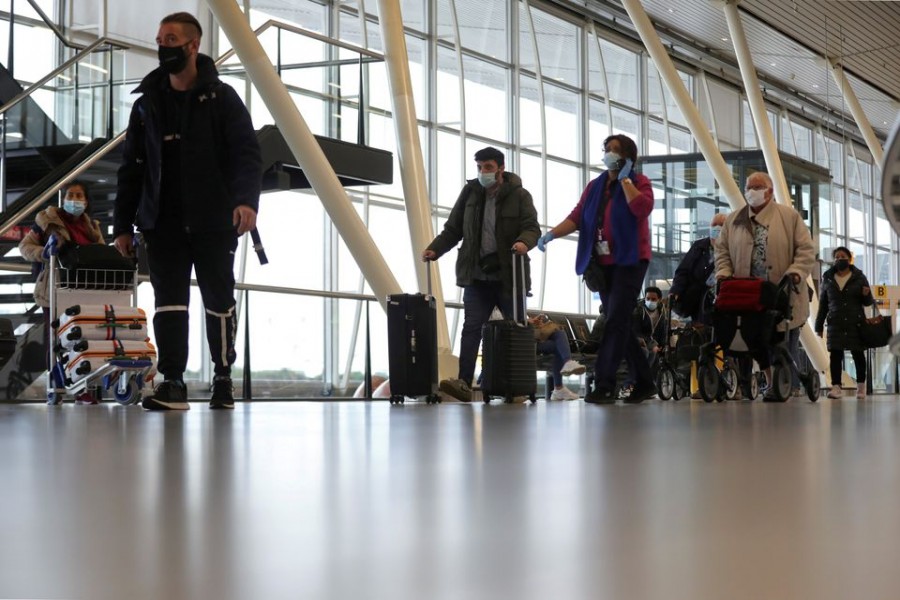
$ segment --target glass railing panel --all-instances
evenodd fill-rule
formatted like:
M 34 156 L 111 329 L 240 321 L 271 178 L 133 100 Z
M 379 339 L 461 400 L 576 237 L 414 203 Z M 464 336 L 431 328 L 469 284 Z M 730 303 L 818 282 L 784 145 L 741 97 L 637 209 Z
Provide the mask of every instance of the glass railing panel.
M 125 122 L 111 109 L 122 99 L 124 82 L 122 66 L 126 49 L 120 47 L 104 44 L 94 49 L 81 52 L 68 64 L 46 76 L 29 89 L 26 97 L 13 100 L 4 106 L 4 135 L 0 139 L 8 150 L 39 153 L 47 146 L 82 143 L 98 137 L 106 137 L 121 130 Z
M 376 76 L 371 72 L 384 62 L 382 56 L 298 28 L 272 23 L 258 30 L 258 37 L 266 53 L 288 90 L 313 133 L 355 142 L 366 138 L 360 134 L 358 113 L 361 99 L 367 119 L 369 113 L 364 93 L 360 96 L 360 80 L 365 92 L 372 77 L 385 78 L 383 66 Z M 219 67 L 221 79 L 234 86 L 243 97 L 246 74 L 237 57 L 233 55 L 222 62 Z M 255 90 L 247 103 L 257 127 L 273 122 Z

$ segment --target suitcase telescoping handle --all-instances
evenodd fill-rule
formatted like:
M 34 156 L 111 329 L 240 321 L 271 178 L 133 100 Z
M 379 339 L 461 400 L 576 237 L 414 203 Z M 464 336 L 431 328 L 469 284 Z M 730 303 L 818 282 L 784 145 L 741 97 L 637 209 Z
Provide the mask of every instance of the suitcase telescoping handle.
M 525 283 L 525 256 L 516 253 L 515 249 L 512 249 L 512 285 L 513 313 L 513 320 L 518 323 L 525 324 L 525 298 L 526 294 Z M 521 296 L 522 318 L 520 322 L 518 312 L 520 295 L 517 290 L 517 257 L 519 258 L 518 265 L 520 265 L 522 288 Z

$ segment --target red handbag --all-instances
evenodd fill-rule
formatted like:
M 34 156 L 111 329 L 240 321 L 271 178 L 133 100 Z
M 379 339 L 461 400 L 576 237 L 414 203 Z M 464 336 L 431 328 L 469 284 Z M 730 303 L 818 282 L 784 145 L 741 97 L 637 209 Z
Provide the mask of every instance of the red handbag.
M 767 280 L 756 278 L 742 278 L 736 277 L 722 280 L 719 282 L 714 306 L 716 311 L 729 312 L 759 312 L 774 308 L 776 304 L 777 286 Z

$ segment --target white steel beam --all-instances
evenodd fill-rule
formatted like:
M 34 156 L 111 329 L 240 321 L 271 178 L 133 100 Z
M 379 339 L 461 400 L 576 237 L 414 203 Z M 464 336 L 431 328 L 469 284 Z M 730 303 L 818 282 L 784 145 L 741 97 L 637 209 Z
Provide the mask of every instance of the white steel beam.
M 777 143 L 768 118 L 756 70 L 737 7 L 741 0 L 725 0 L 723 8 L 735 51 L 758 139 L 763 153 L 767 171 L 773 182 L 774 192 L 777 201 L 792 206 L 792 200 L 778 151 Z M 814 322 L 818 309 L 818 297 L 813 293 L 808 320 L 808 326 L 801 329 L 801 340 L 814 367 L 821 372 L 825 371 L 829 362 L 824 340 L 814 334 Z M 814 289 L 812 277 L 808 275 L 806 284 Z
M 860 130 L 873 157 L 876 165 L 882 165 L 884 158 L 883 148 L 862 107 L 850 83 L 843 70 L 842 66 L 833 59 L 827 59 L 829 68 L 857 125 Z
M 410 73 L 408 55 L 399 0 L 378 0 L 379 21 L 392 104 L 392 113 L 397 145 L 399 166 L 412 245 L 413 259 L 420 291 L 426 293 L 426 269 L 433 268 L 432 293 L 436 300 L 440 378 L 456 377 L 457 363 L 449 357 L 451 350 L 443 293 L 438 263 L 423 263 L 420 259 L 421 253 L 434 238 L 434 231 L 427 191 L 425 169 L 419 134 Z
M 731 171 L 721 154 L 709 130 L 682 81 L 639 0 L 623 0 L 623 4 L 652 60 L 669 91 L 685 118 L 688 126 L 722 191 L 734 211 L 746 205 L 742 192 L 734 179 Z
M 400 287 L 381 253 L 352 204 L 330 164 L 264 51 L 259 41 L 234 0 L 208 0 L 209 7 L 234 49 L 248 75 L 274 119 L 297 161 L 338 230 L 383 308 L 388 295 L 400 293 Z

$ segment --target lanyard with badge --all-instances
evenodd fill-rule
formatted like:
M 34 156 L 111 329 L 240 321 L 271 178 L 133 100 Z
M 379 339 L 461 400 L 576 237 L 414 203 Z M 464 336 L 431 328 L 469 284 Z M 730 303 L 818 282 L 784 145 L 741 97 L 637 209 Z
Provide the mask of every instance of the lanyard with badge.
M 612 192 L 608 190 L 604 190 L 604 196 L 599 205 L 596 232 L 596 240 L 594 250 L 597 256 L 605 256 L 610 255 L 609 241 L 603 239 L 603 229 L 606 209 L 609 203 Z

